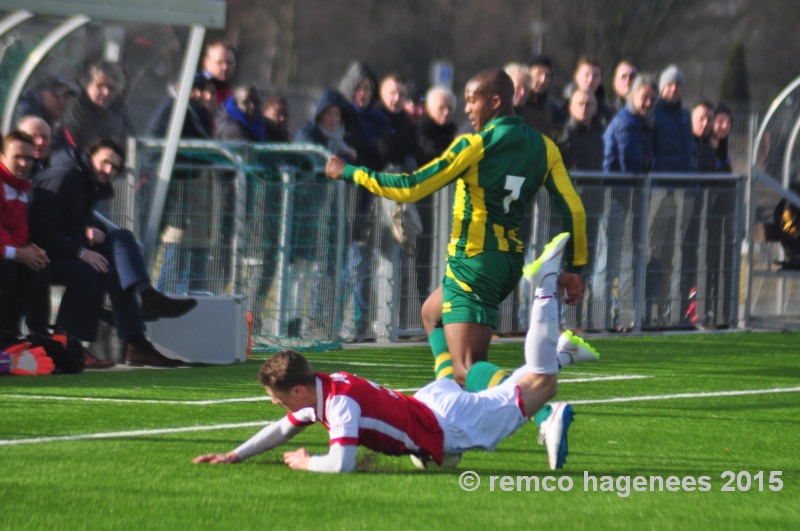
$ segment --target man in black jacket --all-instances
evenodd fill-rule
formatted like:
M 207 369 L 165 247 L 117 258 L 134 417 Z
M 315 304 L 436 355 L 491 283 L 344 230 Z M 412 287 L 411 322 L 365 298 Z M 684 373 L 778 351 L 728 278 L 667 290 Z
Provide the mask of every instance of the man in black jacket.
M 596 97 L 591 93 L 582 89 L 576 89 L 570 97 L 568 106 L 569 118 L 565 127 L 565 134 L 558 144 L 561 151 L 565 166 L 568 170 L 591 171 L 601 171 L 603 167 L 604 150 L 603 133 L 596 125 L 594 119 L 598 109 Z
M 94 220 L 94 209 L 98 201 L 114 196 L 111 179 L 122 167 L 124 154 L 120 146 L 109 138 L 94 142 L 85 150 L 69 149 L 55 157 L 51 167 L 35 176 L 33 198 L 29 207 L 29 214 L 31 239 L 48 253 L 51 263 L 48 272 L 49 282 L 66 286 L 56 323 L 70 335 L 84 341 L 94 341 L 106 291 L 110 296 L 115 324 L 120 338 L 127 342 L 126 363 L 134 365 L 175 366 L 182 362 L 164 357 L 146 338 L 144 321 L 183 315 L 196 306 L 196 299 L 173 299 L 159 292 L 151 285 L 138 244 L 130 230 L 99 228 Z
M 416 160 L 417 148 L 417 137 L 416 126 L 412 123 L 405 110 L 404 106 L 408 96 L 407 82 L 395 73 L 387 76 L 382 80 L 379 93 L 380 101 L 378 108 L 388 117 L 391 127 L 391 134 L 381 142 L 386 163 L 399 168 L 403 171 L 413 171 L 417 166 Z
M 691 116 L 692 131 L 696 145 L 697 153 L 697 171 L 701 173 L 715 172 L 717 169 L 717 159 L 715 151 L 711 141 L 711 136 L 714 119 L 714 108 L 713 104 L 704 100 L 696 103 L 692 109 Z
M 124 95 L 126 88 L 126 78 L 120 65 L 112 62 L 102 61 L 91 66 L 88 71 L 88 79 L 80 93 L 70 103 L 64 115 L 62 127 L 53 131 L 53 150 L 59 150 L 70 146 L 84 149 L 93 141 L 100 138 L 109 138 L 123 146 L 127 137 L 134 134 L 134 126 L 128 113 Z
M 194 78 L 185 116 L 181 138 L 188 139 L 201 138 L 199 139 L 213 138 L 214 126 L 212 113 L 215 108 L 216 88 L 212 81 L 198 73 Z M 160 138 L 165 137 L 166 135 L 175 100 L 175 91 L 171 88 L 169 96 L 164 101 L 149 125 L 148 134 Z
M 435 86 L 427 91 L 425 98 L 425 114 L 422 119 L 419 129 L 418 146 L 418 165 L 422 166 L 436 158 L 451 144 L 456 135 L 457 129 L 453 120 L 456 106 L 456 97 L 450 89 L 442 86 Z

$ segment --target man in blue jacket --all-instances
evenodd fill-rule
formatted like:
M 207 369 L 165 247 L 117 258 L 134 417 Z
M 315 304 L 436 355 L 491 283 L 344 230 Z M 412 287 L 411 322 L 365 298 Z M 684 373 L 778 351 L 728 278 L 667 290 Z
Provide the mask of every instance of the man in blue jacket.
M 655 106 L 653 134 L 653 147 L 655 155 L 655 163 L 653 170 L 659 172 L 693 172 L 697 170 L 697 162 L 696 147 L 692 132 L 690 112 L 681 105 L 684 87 L 684 77 L 680 70 L 674 65 L 670 65 L 662 73 L 659 79 L 659 88 L 660 94 Z
M 625 302 L 632 299 L 632 288 L 631 279 L 620 277 L 616 300 L 611 289 L 615 278 L 621 274 L 622 242 L 627 209 L 623 206 L 629 196 L 625 187 L 617 186 L 612 191 L 609 202 L 599 219 L 597 244 L 590 284 L 592 296 L 589 303 L 589 324 L 590 328 L 623 329 L 632 326 L 632 317 L 620 315 Z M 653 170 L 654 158 L 652 139 L 652 114 L 658 92 L 655 77 L 645 74 L 637 76 L 629 93 L 626 105 L 615 115 L 604 133 L 604 155 L 603 172 L 643 173 Z M 616 315 L 611 314 L 616 307 L 621 309 Z M 621 184 L 621 181 L 610 181 L 614 183 Z
M 688 300 L 692 286 L 696 283 L 692 270 L 696 269 L 696 230 L 692 229 L 696 196 L 695 183 L 684 184 L 666 180 L 654 183 L 665 192 L 655 196 L 651 204 L 650 243 L 650 258 L 648 262 L 646 320 L 651 322 L 655 319 L 664 324 L 675 325 L 676 308 L 680 307 L 680 315 L 684 315 L 690 304 Z M 683 75 L 676 65 L 669 65 L 661 74 L 659 80 L 660 96 L 656 103 L 654 113 L 653 146 L 655 157 L 654 171 L 665 173 L 697 173 L 697 147 L 692 130 L 691 115 L 681 104 L 685 82 Z M 680 265 L 675 263 L 677 244 L 681 241 Z M 684 325 L 691 324 L 684 318 Z M 684 299 L 679 303 L 678 298 Z
M 652 170 L 654 166 L 654 154 L 652 138 L 653 116 L 653 110 L 657 95 L 657 88 L 654 78 L 646 74 L 642 74 L 636 78 L 626 104 L 612 120 L 604 134 L 604 154 L 603 171 L 608 172 L 642 173 Z

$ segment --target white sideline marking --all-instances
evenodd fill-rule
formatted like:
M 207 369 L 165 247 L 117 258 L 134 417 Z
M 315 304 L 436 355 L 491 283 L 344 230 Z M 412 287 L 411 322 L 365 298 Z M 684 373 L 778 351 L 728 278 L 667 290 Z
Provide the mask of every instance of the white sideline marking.
M 568 383 L 581 383 L 603 381 L 628 380 L 644 379 L 653 378 L 653 376 L 641 375 L 613 375 L 611 376 L 600 376 L 584 378 L 573 378 L 565 379 L 559 378 L 559 384 Z
M 712 397 L 735 396 L 756 395 L 784 393 L 800 392 L 800 387 L 760 389 L 733 391 L 705 392 L 685 393 L 666 395 L 650 395 L 631 397 L 622 397 L 599 399 L 577 400 L 568 402 L 571 404 L 578 405 L 607 404 L 640 401 L 670 400 L 675 399 L 707 398 Z
M 5 398 L 12 398 L 42 400 L 69 401 L 101 402 L 122 403 L 168 404 L 181 405 L 210 405 L 230 403 L 268 401 L 272 399 L 268 396 L 251 397 L 209 400 L 199 400 L 193 401 L 164 399 L 166 400 L 152 399 L 103 398 L 97 397 L 76 397 L 64 396 L 42 395 L 8 394 L 10 395 L 0 395 Z
M 64 436 L 42 437 L 22 439 L 8 439 L 0 440 L 0 446 L 8 446 L 65 441 L 90 440 L 132 437 L 159 434 L 166 434 L 233 429 L 248 427 L 264 427 L 276 421 L 257 421 L 251 422 L 177 428 L 169 428 L 100 433 Z M 641 401 L 682 399 L 769 394 L 800 392 L 800 386 L 796 387 L 731 391 L 708 392 L 704 393 L 686 393 L 667 395 L 654 395 L 634 397 L 623 397 L 600 399 L 569 401 L 574 405 L 586 405 Z
M 266 401 L 272 400 L 269 396 L 200 400 L 145 399 L 123 398 L 80 397 L 49 395 L 6 394 L 1 397 L 8 398 L 42 400 L 122 403 L 157 404 L 166 404 L 198 406 Z M 599 381 L 645 379 L 653 376 L 635 375 L 613 375 L 603 377 L 564 379 L 560 379 L 558 383 L 583 383 Z M 410 388 L 392 389 L 404 393 L 415 392 L 420 388 Z
M 88 434 L 61 436 L 43 437 L 20 439 L 12 439 L 0 440 L 0 446 L 9 446 L 53 442 L 117 438 L 121 438 L 165 434 L 232 429 L 247 427 L 263 427 L 272 423 L 274 421 L 259 421 L 257 422 L 251 422 L 213 425 L 207 426 L 198 426 L 179 428 L 171 428 L 125 431 Z

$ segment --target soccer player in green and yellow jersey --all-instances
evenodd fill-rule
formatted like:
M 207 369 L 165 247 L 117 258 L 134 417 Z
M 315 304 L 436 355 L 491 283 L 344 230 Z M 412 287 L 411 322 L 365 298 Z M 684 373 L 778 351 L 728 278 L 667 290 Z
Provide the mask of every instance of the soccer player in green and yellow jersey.
M 330 158 L 325 169 L 329 178 L 351 181 L 375 194 L 402 202 L 414 202 L 456 181 L 457 189 L 453 209 L 453 224 L 448 251 L 446 273 L 442 286 L 429 296 L 422 308 L 423 323 L 436 359 L 437 378 L 451 377 L 471 391 L 495 385 L 504 379 L 505 371 L 487 362 L 489 345 L 496 324 L 499 303 L 517 286 L 522 273 L 524 246 L 517 236 L 524 215 L 539 187 L 545 187 L 563 215 L 563 231 L 572 235 L 565 249 L 564 269 L 558 279 L 558 286 L 566 292 L 566 304 L 576 304 L 584 291 L 579 271 L 587 261 L 586 220 L 582 203 L 563 164 L 559 150 L 554 143 L 534 129 L 527 127 L 513 109 L 513 82 L 501 69 L 488 69 L 474 76 L 465 87 L 466 113 L 476 133 L 459 136 L 440 157 L 411 174 L 389 174 L 349 165 L 337 157 Z

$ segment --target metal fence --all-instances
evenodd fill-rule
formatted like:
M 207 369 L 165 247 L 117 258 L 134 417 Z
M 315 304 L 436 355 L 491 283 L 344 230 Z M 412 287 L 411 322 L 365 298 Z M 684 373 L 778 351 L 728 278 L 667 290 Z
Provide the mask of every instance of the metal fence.
M 735 327 L 738 322 L 742 237 L 743 233 L 745 176 L 738 175 L 706 174 L 652 174 L 643 176 L 574 173 L 573 178 L 586 208 L 590 260 L 584 274 L 586 295 L 580 305 L 565 312 L 565 324 L 570 327 L 591 330 L 627 331 Z M 560 222 L 550 203 L 540 197 L 537 206 L 544 221 L 534 235 L 533 247 L 538 250 Z
M 328 348 L 339 343 L 344 298 L 341 293 L 345 243 L 344 185 L 326 180 L 320 171 L 328 153 L 314 146 L 224 143 L 198 141 L 182 141 L 158 228 L 155 248 L 148 252 L 152 275 L 158 288 L 173 293 L 207 292 L 214 294 L 245 294 L 253 320 L 253 336 L 256 347 Z M 136 216 L 132 227 L 143 241 L 147 240 L 144 230 L 152 213 L 157 167 L 164 144 L 163 140 L 135 139 L 131 145 L 133 173 L 138 183 L 133 199 Z M 113 210 L 119 210 L 130 198 L 119 200 Z
M 157 249 L 152 250 L 152 274 L 161 290 L 176 292 L 245 293 L 253 316 L 256 346 L 328 347 L 342 340 L 374 340 L 386 342 L 424 334 L 420 316 L 421 303 L 441 282 L 451 222 L 452 186 L 416 204 L 426 229 L 410 255 L 391 236 L 390 219 L 395 202 L 373 197 L 351 185 L 326 180 L 322 172 L 326 153 L 312 146 L 183 141 L 160 223 Z M 563 308 L 564 326 L 586 330 L 654 330 L 737 326 L 743 225 L 744 176 L 736 175 L 621 175 L 574 173 L 573 178 L 586 207 L 590 259 L 583 276 L 587 294 L 577 307 Z M 123 191 L 108 214 L 116 223 L 133 228 L 141 238 L 150 209 L 155 171 L 163 141 L 137 138 L 132 145 L 132 177 L 117 187 Z M 528 261 L 561 229 L 561 218 L 544 192 L 540 193 L 521 227 L 520 236 L 528 245 Z M 526 330 L 529 290 L 525 281 L 500 307 L 498 333 L 520 333 Z
M 745 177 L 741 175 L 695 174 L 669 175 L 665 174 L 635 175 L 573 172 L 572 177 L 586 209 L 590 261 L 584 269 L 585 296 L 577 307 L 564 307 L 562 314 L 564 326 L 574 329 L 597 331 L 628 331 L 727 328 L 737 326 L 739 317 L 741 258 L 744 212 Z M 431 262 L 410 259 L 401 264 L 400 290 L 401 310 L 395 335 L 399 337 L 422 333 L 417 292 L 410 285 L 422 269 L 437 273 L 422 278 L 433 278 L 432 290 L 441 280 L 441 270 L 434 267 L 443 261 L 449 230 L 452 189 L 440 191 L 433 203 L 438 210 L 432 216 L 431 244 L 436 249 Z M 526 261 L 533 260 L 549 240 L 561 230 L 561 216 L 543 190 L 521 226 L 520 236 L 528 245 Z M 530 287 L 524 281 L 500 306 L 497 333 L 522 333 L 527 329 Z

